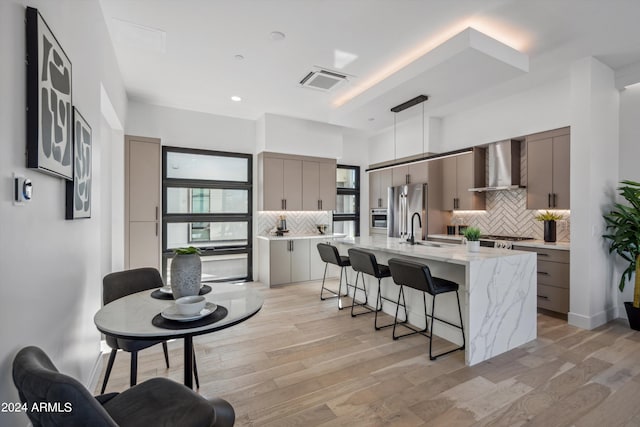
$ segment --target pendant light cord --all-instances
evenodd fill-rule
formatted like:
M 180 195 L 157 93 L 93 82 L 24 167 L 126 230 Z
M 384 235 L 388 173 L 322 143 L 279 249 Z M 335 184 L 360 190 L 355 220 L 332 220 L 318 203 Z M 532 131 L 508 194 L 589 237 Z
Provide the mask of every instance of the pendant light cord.
M 397 160 L 396 153 L 396 119 L 397 113 L 394 113 L 394 161 Z

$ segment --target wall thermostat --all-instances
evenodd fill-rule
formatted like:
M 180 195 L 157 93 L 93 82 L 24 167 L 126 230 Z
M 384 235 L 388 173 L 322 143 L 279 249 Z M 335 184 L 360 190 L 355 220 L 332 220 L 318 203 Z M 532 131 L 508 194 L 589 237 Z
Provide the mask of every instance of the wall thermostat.
M 33 192 L 33 185 L 30 179 L 20 176 L 14 176 L 14 202 L 19 203 L 27 202 L 31 200 Z

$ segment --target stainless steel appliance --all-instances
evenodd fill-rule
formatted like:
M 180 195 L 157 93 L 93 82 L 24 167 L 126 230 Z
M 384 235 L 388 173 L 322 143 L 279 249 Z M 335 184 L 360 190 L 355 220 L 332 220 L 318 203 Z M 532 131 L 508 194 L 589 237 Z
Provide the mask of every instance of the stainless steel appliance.
M 388 223 L 388 210 L 380 208 L 381 209 L 371 209 L 370 216 L 370 227 L 377 229 L 387 229 Z
M 507 249 L 511 249 L 514 242 L 524 241 L 529 240 L 533 240 L 533 237 L 512 236 L 496 235 L 482 235 L 480 238 L 480 246 L 487 247 L 503 248 Z
M 415 236 L 415 240 L 426 240 L 427 226 L 427 184 L 411 184 L 407 185 L 399 186 L 389 188 L 389 207 L 390 205 L 388 236 L 408 239 L 411 235 L 412 228 L 411 219 L 414 213 L 419 213 L 421 226 L 416 222 L 414 230 Z

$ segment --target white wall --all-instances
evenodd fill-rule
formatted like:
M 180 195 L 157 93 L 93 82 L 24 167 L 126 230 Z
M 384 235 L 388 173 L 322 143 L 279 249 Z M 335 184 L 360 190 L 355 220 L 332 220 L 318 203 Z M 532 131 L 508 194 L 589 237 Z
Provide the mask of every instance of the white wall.
M 625 180 L 629 180 L 640 182 L 640 168 L 638 168 L 638 159 L 640 159 L 640 120 L 638 120 L 640 113 L 640 84 L 636 84 L 620 92 L 620 108 L 619 131 L 620 144 L 619 151 L 619 172 L 618 181 Z M 627 283 L 623 293 L 617 292 L 618 312 L 619 317 L 626 318 L 626 313 L 622 304 L 625 301 L 632 301 L 635 275 Z M 626 267 L 626 262 L 620 257 L 616 255 L 612 255 L 616 266 L 612 280 L 616 287 L 622 273 Z M 624 199 L 619 197 L 621 203 Z
M 90 380 L 99 354 L 100 336 L 93 323 L 93 316 L 101 304 L 101 253 L 105 237 L 101 232 L 102 215 L 110 215 L 95 208 L 104 205 L 103 174 L 94 172 L 93 191 L 95 203 L 91 219 L 68 221 L 64 219 L 65 186 L 62 179 L 25 168 L 25 25 L 25 1 L 5 0 L 0 3 L 0 54 L 3 64 L 0 69 L 0 145 L 2 152 L 0 163 L 3 183 L 0 187 L 0 265 L 3 292 L 0 301 L 0 342 L 0 402 L 17 402 L 18 398 L 11 376 L 11 365 L 16 352 L 25 345 L 38 345 L 46 351 L 60 370 L 86 383 Z M 126 106 L 126 96 L 101 11 L 97 0 L 34 0 L 27 3 L 39 9 L 73 64 L 73 102 L 93 128 L 93 171 L 100 171 L 102 147 L 100 88 L 102 82 L 120 118 L 124 122 Z M 17 207 L 12 205 L 11 172 L 27 175 L 34 183 L 34 200 L 25 206 Z M 25 414 L 0 413 L 0 425 L 27 425 Z
M 260 150 L 264 151 L 329 158 L 338 158 L 342 157 L 343 138 L 342 133 L 342 127 L 319 122 L 266 113 L 259 121 L 259 129 L 264 132 L 264 137 L 258 134 L 257 139 Z
M 125 133 L 131 135 L 160 138 L 162 145 L 246 153 L 255 153 L 256 139 L 255 121 L 184 110 L 130 101 L 128 107 Z

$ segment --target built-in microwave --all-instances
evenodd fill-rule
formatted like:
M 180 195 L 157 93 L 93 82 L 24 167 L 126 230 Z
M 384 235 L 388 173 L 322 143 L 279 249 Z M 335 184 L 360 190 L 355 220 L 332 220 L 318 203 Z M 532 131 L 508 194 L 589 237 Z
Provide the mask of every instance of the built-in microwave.
M 387 229 L 387 225 L 388 209 L 371 209 L 370 216 L 370 227 L 380 229 Z

